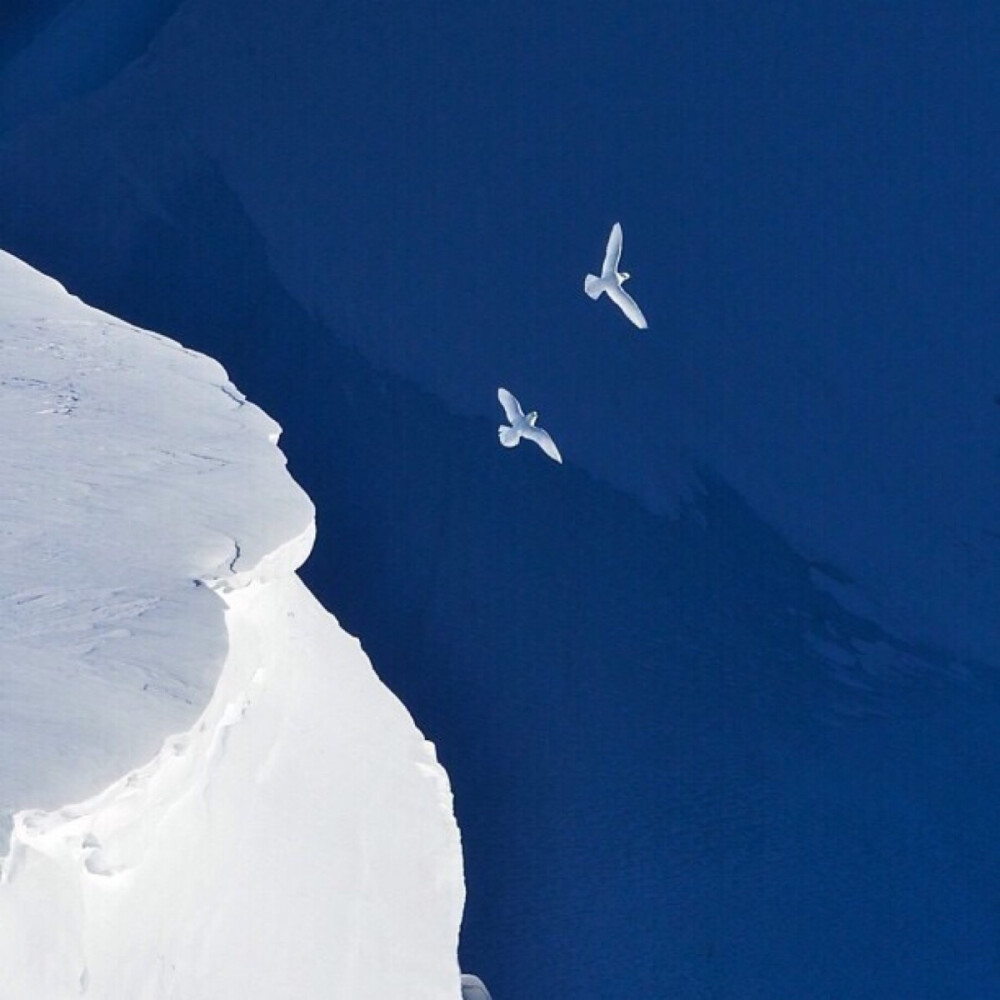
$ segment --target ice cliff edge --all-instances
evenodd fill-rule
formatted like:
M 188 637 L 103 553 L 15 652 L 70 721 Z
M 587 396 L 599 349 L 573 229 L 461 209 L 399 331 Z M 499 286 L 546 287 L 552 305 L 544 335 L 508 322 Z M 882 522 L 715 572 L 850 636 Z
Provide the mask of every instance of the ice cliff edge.
M 379 683 L 357 641 L 344 632 L 294 575 L 314 541 L 313 505 L 286 472 L 275 423 L 241 396 L 216 362 L 90 308 L 15 258 L 0 252 L 0 413 L 5 487 L 0 500 L 0 854 L 0 997 L 52 1000 L 65 997 L 208 1000 L 300 996 L 360 1000 L 391 995 L 443 1000 L 460 994 L 456 949 L 463 894 L 460 847 L 446 774 L 401 704 Z

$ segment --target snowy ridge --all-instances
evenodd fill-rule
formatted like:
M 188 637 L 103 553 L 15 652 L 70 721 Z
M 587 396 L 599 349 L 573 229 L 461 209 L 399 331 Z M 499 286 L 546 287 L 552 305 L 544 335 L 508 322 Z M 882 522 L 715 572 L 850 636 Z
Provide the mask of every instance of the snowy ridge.
M 68 998 L 269 998 L 286 995 L 362 998 L 392 994 L 437 1000 L 458 995 L 457 938 L 463 900 L 461 851 L 447 777 L 403 706 L 380 683 L 356 640 L 347 635 L 293 574 L 312 547 L 315 530 L 311 503 L 285 472 L 274 423 L 241 397 L 215 362 L 87 308 L 21 263 L 0 255 L 1 413 L 5 421 L 4 458 L 14 475 L 4 500 L 6 565 L 0 572 L 2 683 L 0 698 L 0 802 L 13 825 L 0 883 L 0 995 L 45 1000 Z
M 458 837 L 446 775 L 397 700 L 387 697 L 355 640 L 344 634 L 293 575 L 267 584 L 255 582 L 227 595 L 232 648 L 215 694 L 200 721 L 186 734 L 168 739 L 157 757 L 88 801 L 47 813 L 30 809 L 16 815 L 10 860 L 0 892 L 0 959 L 20 994 L 46 1000 L 73 996 L 159 998 L 272 997 L 286 995 L 372 998 L 395 994 L 430 999 L 458 996 L 457 933 L 463 895 Z M 323 771 L 303 774 L 303 763 L 315 762 Z
M 313 523 L 313 505 L 288 475 L 277 447 L 278 425 L 239 395 L 218 363 L 86 306 L 25 265 L 6 255 L 0 257 L 0 415 L 5 488 L 0 499 L 0 670 L 0 821 L 5 834 L 10 813 L 27 805 L 49 809 L 88 797 L 153 756 L 169 733 L 187 731 L 211 697 L 226 651 L 223 601 L 199 582 L 247 574 L 279 550 L 286 565 L 306 556 Z

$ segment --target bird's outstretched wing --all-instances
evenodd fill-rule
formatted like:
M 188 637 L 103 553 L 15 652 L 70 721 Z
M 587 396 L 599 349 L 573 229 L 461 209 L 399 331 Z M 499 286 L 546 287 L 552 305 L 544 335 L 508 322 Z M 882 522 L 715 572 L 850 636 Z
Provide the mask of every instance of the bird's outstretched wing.
M 534 442 L 552 459 L 561 464 L 562 460 L 561 455 L 551 436 L 544 430 L 536 426 L 527 428 L 523 433 L 523 437 Z
M 507 419 L 512 425 L 519 418 L 524 416 L 523 410 L 514 395 L 502 387 L 497 391 L 498 399 L 504 410 Z
M 614 286 L 606 290 L 608 296 L 614 301 L 633 324 L 641 329 L 647 329 L 648 325 L 642 312 L 636 303 L 626 291 L 620 286 Z
M 622 229 L 620 223 L 616 222 L 612 228 L 607 244 L 605 258 L 602 267 L 601 278 L 606 278 L 616 273 L 622 250 Z

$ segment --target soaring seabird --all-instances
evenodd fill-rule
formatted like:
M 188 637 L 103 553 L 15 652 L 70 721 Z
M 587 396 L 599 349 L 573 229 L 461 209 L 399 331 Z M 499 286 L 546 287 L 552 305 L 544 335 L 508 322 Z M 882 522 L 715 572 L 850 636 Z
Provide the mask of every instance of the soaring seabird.
M 637 304 L 623 288 L 623 283 L 631 276 L 626 272 L 618 272 L 618 266 L 622 249 L 622 227 L 617 221 L 612 228 L 608 241 L 600 278 L 590 273 L 585 278 L 585 292 L 591 298 L 596 300 L 601 294 L 606 292 L 608 296 L 639 329 L 646 329 L 648 324 Z
M 561 464 L 562 459 L 558 449 L 548 433 L 536 425 L 538 413 L 533 411 L 525 415 L 517 399 L 507 389 L 500 387 L 498 391 L 498 397 L 510 426 L 501 425 L 498 430 L 500 443 L 505 447 L 512 448 L 518 445 L 522 437 L 533 441 L 551 458 Z

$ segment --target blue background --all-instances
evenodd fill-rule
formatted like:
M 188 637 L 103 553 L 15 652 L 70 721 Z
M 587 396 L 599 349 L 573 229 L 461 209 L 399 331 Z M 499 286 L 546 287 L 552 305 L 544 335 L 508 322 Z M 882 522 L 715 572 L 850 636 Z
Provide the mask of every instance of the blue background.
M 438 748 L 453 780 L 469 881 L 461 962 L 504 997 L 1000 997 L 997 706 L 999 292 L 1000 11 L 977 4 L 459 4 L 91 1 L 10 10 L 0 45 L 0 242 L 95 304 L 219 357 L 242 389 L 282 423 L 291 469 L 318 506 L 319 542 L 302 575 L 347 626 Z M 581 291 L 615 219 L 625 226 L 625 267 L 652 327 L 644 337 Z M 539 411 L 567 458 L 560 468 L 526 446 L 508 454 L 495 445 L 498 383 Z

